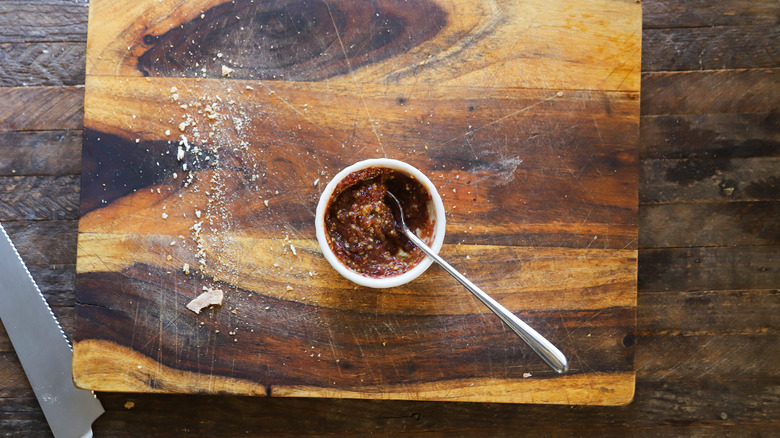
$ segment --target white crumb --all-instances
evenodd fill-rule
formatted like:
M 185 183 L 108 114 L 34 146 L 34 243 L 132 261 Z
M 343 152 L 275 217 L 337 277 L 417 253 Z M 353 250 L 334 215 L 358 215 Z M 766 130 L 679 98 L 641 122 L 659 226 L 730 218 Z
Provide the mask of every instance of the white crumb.
M 204 308 L 213 305 L 221 305 L 224 297 L 223 291 L 219 289 L 213 289 L 209 288 L 206 292 L 204 292 L 188 303 L 186 307 L 190 310 L 198 314 Z

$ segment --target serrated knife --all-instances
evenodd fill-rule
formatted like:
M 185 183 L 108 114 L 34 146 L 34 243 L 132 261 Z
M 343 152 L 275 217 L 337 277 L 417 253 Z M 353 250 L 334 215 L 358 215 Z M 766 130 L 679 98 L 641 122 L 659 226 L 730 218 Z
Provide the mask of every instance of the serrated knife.
M 0 318 L 8 334 L 53 434 L 57 438 L 92 437 L 92 422 L 105 411 L 93 392 L 75 388 L 72 377 L 72 349 L 59 324 L 4 229 L 0 223 Z

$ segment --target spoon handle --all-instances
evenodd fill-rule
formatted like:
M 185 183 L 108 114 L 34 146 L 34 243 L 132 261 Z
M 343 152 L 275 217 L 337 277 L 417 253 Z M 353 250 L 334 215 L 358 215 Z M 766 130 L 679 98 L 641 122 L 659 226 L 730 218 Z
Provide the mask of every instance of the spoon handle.
M 568 369 L 568 361 L 561 351 L 535 330 L 492 298 L 435 253 L 418 237 L 407 228 L 404 233 L 410 240 L 471 292 L 521 338 L 554 370 L 559 373 L 565 373 Z

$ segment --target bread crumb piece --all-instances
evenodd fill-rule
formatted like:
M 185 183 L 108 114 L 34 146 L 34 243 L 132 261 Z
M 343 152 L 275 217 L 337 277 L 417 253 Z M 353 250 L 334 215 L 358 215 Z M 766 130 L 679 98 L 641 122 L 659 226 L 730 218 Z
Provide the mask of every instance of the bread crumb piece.
M 291 244 L 290 243 L 290 248 L 293 254 L 297 256 L 297 252 L 295 247 Z
M 172 256 L 171 255 L 167 255 L 166 258 L 167 262 L 168 261 L 172 260 Z
M 293 289 L 293 287 L 289 285 L 287 285 L 286 288 L 287 291 L 292 291 Z
M 161 216 L 163 219 L 167 219 L 168 218 L 168 214 L 163 212 L 161 215 Z
M 269 201 L 268 200 L 264 200 L 263 202 L 266 207 L 270 206 L 269 205 Z
M 190 273 L 190 267 L 188 263 L 185 263 L 183 266 L 183 272 L 187 275 L 191 274 Z
M 130 409 L 131 409 L 135 406 L 134 402 L 131 401 L 127 401 L 124 405 L 125 408 L 129 410 Z
M 224 65 L 223 64 L 221 68 L 222 76 L 227 76 L 234 71 L 233 69 L 228 67 Z
M 187 304 L 186 307 L 197 314 L 199 314 L 203 308 L 214 305 L 221 306 L 224 296 L 222 289 L 215 289 L 209 288 L 207 291 L 202 293 Z
M 532 376 L 532 374 L 527 372 L 525 373 L 523 373 L 522 377 L 525 378 L 533 377 Z

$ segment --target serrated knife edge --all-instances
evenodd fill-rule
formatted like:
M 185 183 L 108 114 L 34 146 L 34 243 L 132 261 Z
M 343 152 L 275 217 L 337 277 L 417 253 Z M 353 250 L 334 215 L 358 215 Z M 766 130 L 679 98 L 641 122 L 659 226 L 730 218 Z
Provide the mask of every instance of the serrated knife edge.
M 57 320 L 2 225 L 0 223 L 0 317 L 33 389 L 55 438 L 92 437 L 91 423 L 105 411 L 92 392 L 75 388 L 72 377 L 72 348 Z

